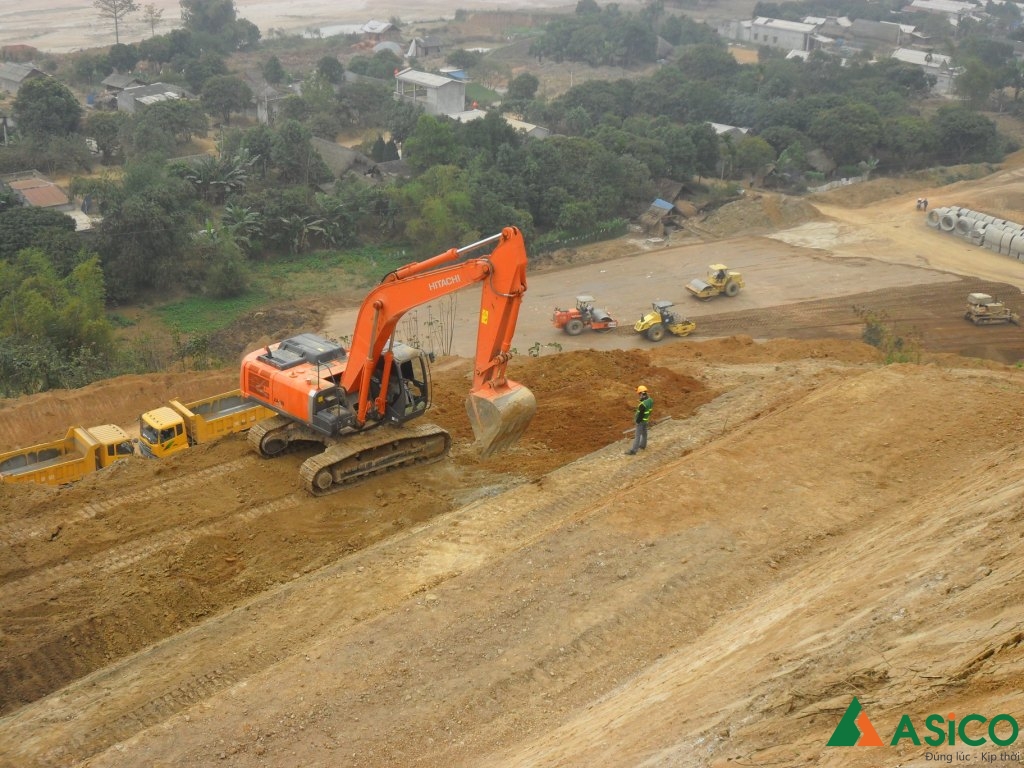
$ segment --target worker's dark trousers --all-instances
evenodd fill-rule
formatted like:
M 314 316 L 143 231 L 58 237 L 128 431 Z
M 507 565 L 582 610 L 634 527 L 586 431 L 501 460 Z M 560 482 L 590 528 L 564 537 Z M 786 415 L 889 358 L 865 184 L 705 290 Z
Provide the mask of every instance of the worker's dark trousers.
M 642 450 L 646 448 L 647 442 L 648 422 L 640 422 L 635 425 L 635 437 L 632 446 L 632 451 Z

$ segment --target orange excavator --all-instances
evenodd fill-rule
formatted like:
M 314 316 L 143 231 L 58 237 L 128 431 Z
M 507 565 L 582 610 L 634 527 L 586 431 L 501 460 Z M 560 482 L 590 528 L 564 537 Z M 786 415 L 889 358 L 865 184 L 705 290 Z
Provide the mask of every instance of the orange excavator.
M 526 289 L 527 254 L 522 233 L 516 227 L 506 227 L 501 233 L 392 271 L 365 297 L 358 314 L 350 348 L 308 332 L 248 354 L 241 363 L 242 394 L 279 414 L 254 425 L 247 434 L 251 446 L 264 457 L 278 456 L 297 443 L 321 443 L 326 449 L 306 460 L 299 469 L 303 484 L 313 495 L 323 495 L 370 476 L 395 468 L 440 460 L 449 453 L 452 437 L 435 425 L 406 425 L 424 414 L 431 402 L 430 354 L 395 340 L 395 329 L 403 314 L 418 306 L 479 283 L 482 290 L 472 388 L 465 404 L 481 458 L 508 447 L 521 437 L 537 410 L 533 392 L 505 375 L 520 306 Z M 468 256 L 493 244 L 490 254 Z

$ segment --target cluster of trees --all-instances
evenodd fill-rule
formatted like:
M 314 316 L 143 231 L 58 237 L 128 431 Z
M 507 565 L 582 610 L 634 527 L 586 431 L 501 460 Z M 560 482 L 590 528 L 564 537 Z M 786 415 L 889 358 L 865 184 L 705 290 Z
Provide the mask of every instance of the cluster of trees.
M 664 14 L 664 3 L 651 2 L 639 13 L 625 13 L 617 3 L 610 3 L 602 8 L 593 0 L 579 0 L 574 14 L 560 17 L 550 22 L 541 35 L 531 43 L 530 54 L 542 58 L 550 58 L 556 61 L 581 61 L 594 66 L 628 66 L 652 62 L 657 59 L 657 37 L 661 37 L 672 45 L 693 44 L 718 40 L 715 31 L 706 25 L 695 22 L 684 16 Z
M 822 150 L 843 175 L 850 175 L 861 162 L 877 161 L 879 170 L 901 171 L 936 165 L 999 160 L 1008 148 L 990 119 L 957 102 L 926 113 L 919 105 L 928 97 L 931 84 L 921 69 L 892 59 L 844 64 L 816 51 L 807 62 L 766 51 L 757 65 L 740 65 L 719 41 L 683 47 L 672 61 L 644 79 L 581 83 L 556 99 L 518 101 L 514 105 L 529 121 L 547 126 L 563 134 L 617 143 L 624 151 L 644 157 L 651 174 L 685 178 L 687 171 L 738 178 L 781 161 L 791 178 L 815 169 L 809 160 L 813 151 Z M 716 168 L 663 162 L 673 155 L 672 141 L 651 144 L 649 122 L 665 117 L 676 131 L 710 122 L 751 128 L 751 136 L 721 143 L 717 150 L 723 155 Z
M 58 212 L 7 205 L 0 199 L 0 253 L 6 256 L 0 260 L 0 334 L 6 339 L 0 350 L 0 396 L 8 397 L 58 387 L 81 386 L 98 377 L 97 373 L 110 365 L 112 354 L 112 329 L 106 315 L 104 277 L 97 254 L 86 246 L 76 234 L 73 220 Z

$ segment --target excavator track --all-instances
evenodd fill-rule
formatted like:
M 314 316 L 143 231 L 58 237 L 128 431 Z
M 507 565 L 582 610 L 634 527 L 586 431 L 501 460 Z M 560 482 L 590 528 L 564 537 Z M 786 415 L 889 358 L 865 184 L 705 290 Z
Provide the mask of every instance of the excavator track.
M 275 416 L 257 423 L 250 428 L 247 434 L 247 440 L 250 445 L 257 453 L 266 458 L 280 455 L 286 452 L 291 442 L 287 435 L 289 430 L 293 424 L 292 420 L 282 416 Z M 268 441 L 265 446 L 265 438 L 268 434 L 277 431 L 282 432 L 283 438 L 279 441 Z M 267 449 L 268 444 L 272 450 Z
M 363 433 L 343 436 L 328 444 L 325 451 L 306 460 L 300 467 L 300 475 L 304 488 L 314 496 L 328 495 L 353 484 L 396 468 L 430 463 L 441 460 L 448 454 L 452 443 L 450 434 L 438 426 L 427 424 L 404 427 L 382 426 Z

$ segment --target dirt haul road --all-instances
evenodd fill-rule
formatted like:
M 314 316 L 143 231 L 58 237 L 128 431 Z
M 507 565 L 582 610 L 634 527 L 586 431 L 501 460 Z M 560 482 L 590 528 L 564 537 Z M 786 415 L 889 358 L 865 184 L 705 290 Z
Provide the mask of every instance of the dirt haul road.
M 569 339 L 546 326 L 552 297 L 577 293 L 582 267 L 537 270 L 528 295 L 544 297 L 525 317 L 516 343 L 559 341 L 566 351 L 516 358 L 511 370 L 538 394 L 539 413 L 519 446 L 480 465 L 471 458 L 462 400 L 468 385 L 468 362 L 443 358 L 437 367 L 435 420 L 456 436 L 451 461 L 395 474 L 319 500 L 303 496 L 296 483 L 301 454 L 261 462 L 235 437 L 160 463 L 133 461 L 62 490 L 4 487 L 0 504 L 0 695 L 0 766 L 349 766 L 928 765 L 941 753 L 968 752 L 977 763 L 996 748 L 913 744 L 850 751 L 825 746 L 855 694 L 887 745 L 903 713 L 911 715 L 923 738 L 929 713 L 1022 714 L 1021 554 L 1024 386 L 1018 327 L 975 328 L 961 319 L 963 298 L 972 286 L 992 285 L 1012 306 L 1024 276 L 1019 264 L 923 227 L 913 196 L 982 209 L 998 195 L 1007 210 L 1024 210 L 1016 180 L 997 177 L 958 186 L 885 195 L 884 182 L 835 193 L 795 220 L 771 221 L 789 202 L 767 196 L 719 214 L 757 223 L 753 235 L 681 250 L 690 266 L 730 252 L 749 276 L 747 289 L 734 302 L 694 304 L 697 338 L 644 346 L 627 333 Z M 234 370 L 205 376 L 136 377 L 2 404 L 3 446 L 60 433 L 72 421 L 130 423 L 140 409 L 206 383 L 213 392 L 234 382 Z M 882 366 L 876 350 L 861 343 L 853 305 L 907 309 L 925 348 L 922 364 Z M 652 387 L 658 418 L 647 452 L 623 456 L 636 382 Z M 649 254 L 597 262 L 620 295 L 650 298 Z M 949 348 L 987 351 L 986 360 L 952 356 Z

